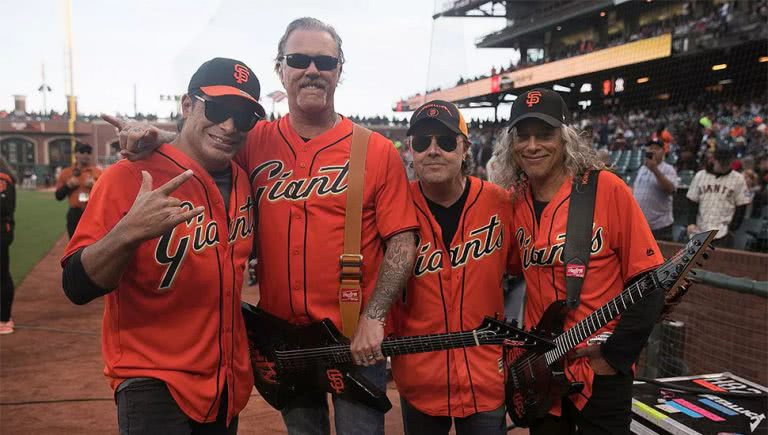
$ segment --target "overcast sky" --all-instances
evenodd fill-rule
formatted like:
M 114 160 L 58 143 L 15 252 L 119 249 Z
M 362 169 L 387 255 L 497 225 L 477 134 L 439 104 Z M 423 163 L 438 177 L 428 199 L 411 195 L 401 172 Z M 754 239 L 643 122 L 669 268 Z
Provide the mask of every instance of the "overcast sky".
M 183 94 L 192 74 L 201 63 L 215 56 L 231 57 L 244 61 L 255 71 L 262 85 L 262 102 L 269 112 L 272 103 L 264 95 L 283 88 L 272 69 L 278 40 L 291 20 L 303 16 L 313 16 L 333 25 L 341 36 L 347 61 L 344 67 L 343 82 L 336 92 L 336 110 L 347 115 L 392 115 L 391 108 L 395 100 L 438 86 L 452 85 L 461 76 L 473 76 L 485 73 L 493 66 L 507 65 L 514 54 L 509 49 L 475 49 L 474 40 L 505 26 L 504 18 L 431 18 L 436 8 L 442 10 L 445 0 L 329 0 L 325 1 L 293 0 L 268 1 L 230 0 L 209 1 L 195 0 L 72 0 L 74 87 L 81 113 L 119 113 L 133 115 L 133 88 L 136 84 L 138 111 L 166 116 L 175 109 L 175 103 L 160 100 L 160 94 Z M 46 81 L 54 90 L 47 97 L 48 110 L 65 111 L 66 0 L 0 0 L 0 31 L 4 37 L 0 54 L 0 109 L 12 109 L 14 94 L 27 95 L 27 111 L 42 111 L 44 101 L 38 89 L 42 82 L 41 67 L 45 63 Z M 468 112 L 470 117 L 488 117 L 488 110 Z M 279 103 L 275 108 L 277 112 L 287 112 L 287 103 Z

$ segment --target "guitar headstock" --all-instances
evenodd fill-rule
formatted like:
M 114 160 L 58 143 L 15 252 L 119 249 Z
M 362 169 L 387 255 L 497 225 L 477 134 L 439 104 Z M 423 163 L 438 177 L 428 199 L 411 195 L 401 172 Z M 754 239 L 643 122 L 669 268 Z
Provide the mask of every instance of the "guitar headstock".
M 473 331 L 478 344 L 497 345 L 503 345 L 510 347 L 533 349 L 543 352 L 550 350 L 556 347 L 554 342 L 547 338 L 528 332 L 517 326 L 516 320 L 506 321 L 486 316 L 480 326 Z
M 686 278 L 689 273 L 694 274 L 691 270 L 695 265 L 701 267 L 703 262 L 708 258 L 708 249 L 715 249 L 710 245 L 718 231 L 716 230 L 694 234 L 683 248 L 657 268 L 653 273 L 658 283 L 659 287 L 665 291 L 677 291 L 682 287 L 682 293 L 690 283 Z

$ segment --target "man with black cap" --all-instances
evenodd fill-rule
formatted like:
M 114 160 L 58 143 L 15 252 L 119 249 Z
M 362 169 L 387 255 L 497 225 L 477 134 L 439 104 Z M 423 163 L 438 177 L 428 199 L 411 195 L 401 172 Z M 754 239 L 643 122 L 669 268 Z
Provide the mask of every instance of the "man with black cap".
M 514 188 L 512 211 L 514 241 L 519 252 L 518 270 L 526 280 L 525 328 L 535 327 L 553 301 L 566 299 L 566 280 L 583 277 L 583 286 L 565 315 L 564 328 L 570 328 L 620 293 L 632 281 L 662 263 L 663 259 L 646 220 L 627 185 L 604 167 L 596 152 L 578 131 L 568 125 L 570 114 L 564 101 L 557 92 L 545 89 L 533 89 L 518 96 L 511 109 L 511 118 L 506 132 L 497 145 L 498 165 L 497 180 L 503 187 Z M 598 331 L 610 334 L 603 344 L 579 344 L 565 362 L 565 375 L 569 381 L 584 383 L 583 391 L 561 398 L 553 398 L 555 402 L 548 415 L 531 426 L 531 434 L 547 434 L 574 433 L 577 426 L 580 433 L 628 434 L 631 417 L 631 400 L 634 365 L 663 307 L 663 292 L 654 292 Z M 584 207 L 584 196 L 574 195 L 573 185 L 583 191 L 586 179 L 597 180 L 593 210 L 584 210 L 573 219 L 588 219 L 581 226 L 591 244 L 580 247 L 589 257 L 588 266 L 569 263 L 567 268 L 563 259 L 571 208 Z
M 476 328 L 486 315 L 505 312 L 502 281 L 509 264 L 518 254 L 511 249 L 511 206 L 508 192 L 493 184 L 468 175 L 471 160 L 467 126 L 458 108 L 450 102 L 436 100 L 424 104 L 413 113 L 408 132 L 417 180 L 410 185 L 420 227 L 416 263 L 404 296 L 393 308 L 393 330 L 398 337 L 466 331 Z M 400 394 L 405 432 L 415 434 L 448 434 L 453 424 L 458 435 L 505 434 L 504 377 L 498 365 L 501 354 L 500 346 L 478 347 L 392 357 L 392 373 Z
M 390 306 L 400 295 L 412 268 L 416 252 L 415 235 L 418 224 L 402 162 L 393 144 L 377 132 L 368 133 L 335 111 L 335 93 L 344 65 L 342 40 L 333 27 L 314 18 L 304 17 L 291 22 L 278 43 L 274 69 L 286 90 L 289 114 L 273 122 L 261 122 L 248 134 L 247 143 L 234 160 L 247 170 L 257 205 L 257 242 L 260 309 L 295 324 L 303 324 L 328 318 L 351 340 L 350 350 L 360 374 L 381 391 L 387 387 L 386 361 L 381 349 Z M 299 396 L 281 410 L 289 434 L 331 434 L 327 393 Z M 384 413 L 344 396 L 332 395 L 336 434 L 384 434 Z M 131 123 L 126 126 L 114 119 L 109 120 L 121 128 L 120 141 L 124 152 L 146 150 L 148 143 L 174 133 L 155 130 L 144 124 Z M 362 215 L 349 220 L 361 223 L 356 237 L 351 236 L 354 225 L 348 225 L 348 214 L 347 191 L 357 174 L 362 174 Z M 362 143 L 365 149 L 363 171 L 352 170 L 352 142 Z M 356 253 L 349 255 L 349 245 L 359 245 Z
M 713 242 L 716 246 L 725 247 L 731 247 L 733 243 L 733 236 L 732 232 L 739 228 L 743 220 L 747 206 L 751 201 L 748 195 L 748 190 L 744 176 L 731 168 L 733 153 L 729 145 L 725 143 L 716 144 L 715 150 L 705 169 L 698 171 L 692 180 L 687 193 L 687 197 L 689 201 L 688 222 L 688 234 L 717 229 L 718 231 Z
M 56 200 L 62 200 L 67 197 L 70 206 L 66 218 L 67 230 L 70 238 L 72 237 L 89 199 L 90 192 L 95 182 L 103 172 L 99 167 L 92 165 L 92 154 L 93 150 L 91 145 L 77 141 L 75 148 L 75 163 L 71 166 L 63 169 L 58 177 L 55 194 Z
M 258 101 L 260 85 L 252 70 L 243 63 L 232 59 L 216 58 L 204 63 L 195 73 L 182 100 L 183 125 L 178 136 L 144 160 L 133 162 L 122 160 L 106 170 L 94 188 L 82 220 L 62 258 L 64 291 L 71 301 L 80 305 L 105 295 L 102 347 L 106 375 L 116 395 L 120 434 L 235 434 L 239 412 L 245 407 L 254 384 L 240 304 L 244 269 L 253 244 L 253 202 L 247 174 L 231 161 L 258 120 L 265 114 Z

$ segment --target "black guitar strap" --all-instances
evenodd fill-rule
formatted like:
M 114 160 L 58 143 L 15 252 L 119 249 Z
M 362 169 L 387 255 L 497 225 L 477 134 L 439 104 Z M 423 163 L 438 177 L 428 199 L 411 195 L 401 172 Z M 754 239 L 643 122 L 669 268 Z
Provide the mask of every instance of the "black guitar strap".
M 580 177 L 574 177 L 570 198 L 566 234 L 566 239 L 563 253 L 566 282 L 566 305 L 568 309 L 575 309 L 580 304 L 580 294 L 587 272 L 591 250 L 594 213 L 598 176 L 600 171 L 590 171 Z

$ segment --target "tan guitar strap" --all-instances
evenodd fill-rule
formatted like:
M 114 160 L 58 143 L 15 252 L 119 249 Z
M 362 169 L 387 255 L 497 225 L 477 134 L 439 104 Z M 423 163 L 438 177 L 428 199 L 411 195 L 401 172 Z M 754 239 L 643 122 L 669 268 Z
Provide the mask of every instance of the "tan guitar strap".
M 363 257 L 361 253 L 361 224 L 365 165 L 367 146 L 371 131 L 363 127 L 353 124 L 353 129 L 349 165 L 345 222 L 344 249 L 340 259 L 341 272 L 340 279 L 339 300 L 343 334 L 351 338 L 357 326 L 362 302 L 362 290 L 361 286 Z

